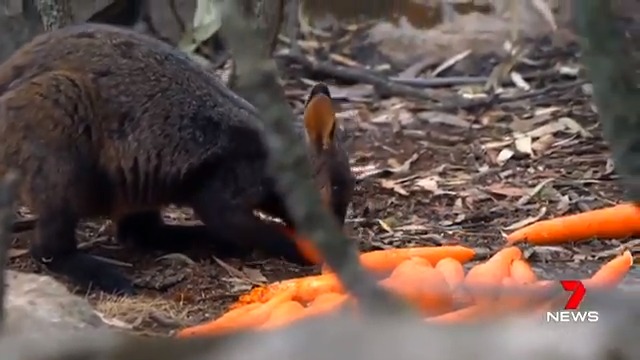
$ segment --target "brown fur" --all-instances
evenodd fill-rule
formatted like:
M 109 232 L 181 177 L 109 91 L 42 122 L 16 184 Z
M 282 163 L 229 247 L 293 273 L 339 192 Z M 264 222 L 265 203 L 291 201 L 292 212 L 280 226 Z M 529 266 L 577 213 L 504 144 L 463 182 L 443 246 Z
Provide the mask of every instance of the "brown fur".
M 267 152 L 260 134 L 262 127 L 255 109 L 182 53 L 162 42 L 134 32 L 106 25 L 82 24 L 40 35 L 17 51 L 0 68 L 0 173 L 16 168 L 22 176 L 20 200 L 37 213 L 36 238 L 31 247 L 31 254 L 51 270 L 70 277 L 78 284 L 93 284 L 107 291 L 134 292 L 129 280 L 93 257 L 78 252 L 74 233 L 77 222 L 83 218 L 108 217 L 117 222 L 119 239 L 149 244 L 170 236 L 159 215 L 160 208 L 169 204 L 192 207 L 205 226 L 212 244 L 231 254 L 243 254 L 253 247 L 298 262 L 305 262 L 292 241 L 276 228 L 255 218 L 251 211 L 259 209 L 288 221 L 289 217 L 266 169 Z M 322 139 L 323 144 L 309 142 L 309 152 L 318 185 L 339 222 L 343 223 L 354 185 L 346 154 L 341 147 L 339 131 L 330 138 L 306 134 L 302 122 L 295 125 L 300 135 L 308 139 Z M 310 98 L 319 93 L 331 98 L 327 88 L 321 84 L 311 89 Z M 318 128 L 335 127 L 335 118 L 327 115 Z M 322 113 L 334 115 L 332 110 L 324 109 Z

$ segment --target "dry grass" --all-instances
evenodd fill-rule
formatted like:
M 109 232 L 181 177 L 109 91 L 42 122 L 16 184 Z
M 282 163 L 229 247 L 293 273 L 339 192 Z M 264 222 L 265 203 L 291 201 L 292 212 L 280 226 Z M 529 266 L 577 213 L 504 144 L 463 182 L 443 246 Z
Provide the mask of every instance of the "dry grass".
M 155 328 L 160 327 L 165 328 L 176 328 L 183 327 L 189 324 L 187 318 L 192 309 L 176 302 L 170 301 L 160 298 L 153 298 L 145 296 L 127 297 L 119 297 L 108 295 L 101 295 L 94 304 L 95 309 L 102 317 L 106 322 L 113 326 L 135 330 L 143 327 L 148 329 L 150 325 Z

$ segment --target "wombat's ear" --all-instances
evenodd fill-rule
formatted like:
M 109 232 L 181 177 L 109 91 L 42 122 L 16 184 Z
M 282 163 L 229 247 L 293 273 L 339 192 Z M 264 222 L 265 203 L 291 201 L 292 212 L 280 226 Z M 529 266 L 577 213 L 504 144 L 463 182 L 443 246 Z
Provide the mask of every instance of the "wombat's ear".
M 332 143 L 336 125 L 335 114 L 330 93 L 328 87 L 322 83 L 318 83 L 311 89 L 305 105 L 304 120 L 306 130 L 309 140 L 317 150 L 327 149 Z

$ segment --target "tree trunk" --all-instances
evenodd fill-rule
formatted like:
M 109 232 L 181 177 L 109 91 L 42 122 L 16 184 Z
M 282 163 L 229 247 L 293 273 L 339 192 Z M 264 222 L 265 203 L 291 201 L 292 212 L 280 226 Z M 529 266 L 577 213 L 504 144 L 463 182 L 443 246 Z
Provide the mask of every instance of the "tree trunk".
M 2 3 L 4 12 L 0 13 L 0 63 L 4 62 L 13 52 L 36 35 L 43 31 L 42 21 L 38 12 L 32 0 L 13 1 L 5 0 Z
M 41 16 L 45 31 L 49 31 L 61 28 L 71 24 L 73 20 L 71 9 L 68 0 L 37 0 L 37 5 Z
M 259 53 L 261 57 L 264 56 L 271 57 L 276 46 L 278 39 L 284 16 L 285 4 L 286 0 L 238 0 L 244 13 L 243 15 L 255 20 L 254 25 L 264 37 L 260 44 Z M 236 67 L 234 62 L 229 80 L 229 87 L 234 90 L 236 86 Z

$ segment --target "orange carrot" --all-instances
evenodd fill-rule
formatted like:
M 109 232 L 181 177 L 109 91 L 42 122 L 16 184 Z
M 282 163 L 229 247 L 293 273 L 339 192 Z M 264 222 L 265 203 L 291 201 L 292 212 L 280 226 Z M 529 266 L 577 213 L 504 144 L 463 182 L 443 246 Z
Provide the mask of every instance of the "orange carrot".
M 514 310 L 531 310 L 540 304 L 542 300 L 538 300 L 537 296 L 540 291 L 544 290 L 547 285 L 544 283 L 535 283 L 523 284 L 515 278 L 505 278 L 502 282 L 502 287 L 497 304 L 498 310 L 502 312 L 510 312 Z
M 506 239 L 508 245 L 525 241 L 537 245 L 547 245 L 581 241 L 593 238 L 612 238 L 619 239 L 634 235 L 640 234 L 640 207 L 632 203 L 624 203 L 613 206 L 576 214 L 540 221 L 524 227 L 508 235 Z
M 530 266 L 526 261 L 521 259 L 516 259 L 511 265 L 510 273 L 515 282 L 519 284 L 530 284 L 535 282 L 538 280 L 537 276 Z
M 319 295 L 305 310 L 305 316 L 313 316 L 333 311 L 337 309 L 345 303 L 350 297 L 346 294 L 342 294 L 329 292 Z
M 211 335 L 215 333 L 226 326 L 228 328 L 232 328 L 235 321 L 245 315 L 249 312 L 263 305 L 260 303 L 253 303 L 228 311 L 219 318 L 200 324 L 182 329 L 176 335 L 177 337 L 206 336 Z
M 522 302 L 522 295 L 517 292 L 519 283 L 514 279 L 510 277 L 506 278 L 502 279 L 502 288 L 498 300 L 499 303 L 503 304 L 507 307 L 515 307 Z
M 342 285 L 334 273 L 324 274 L 290 279 L 277 282 L 264 286 L 252 289 L 248 294 L 242 295 L 238 301 L 231 306 L 235 308 L 249 303 L 257 302 L 264 303 L 268 301 L 277 294 L 290 289 L 294 289 L 294 300 L 304 303 L 311 301 L 319 294 L 326 292 L 343 292 Z
M 534 315 L 542 314 L 555 308 L 562 302 L 566 301 L 566 297 L 563 296 L 559 297 L 553 293 L 553 287 L 559 286 L 558 282 L 554 280 L 540 280 L 531 284 L 525 285 L 525 289 L 530 290 L 531 291 L 529 304 L 531 304 L 532 310 L 529 312 Z
M 441 259 L 449 257 L 463 263 L 467 262 L 475 256 L 475 250 L 462 246 L 457 245 L 453 246 L 424 247 L 408 248 L 403 248 L 373 251 L 366 253 L 360 255 L 360 259 L 364 267 L 371 271 L 391 271 L 404 261 L 412 257 L 418 257 L 426 260 L 432 264 L 437 264 Z
M 304 303 L 310 302 L 317 298 L 321 294 L 330 292 L 343 293 L 344 289 L 341 283 L 335 274 L 331 273 L 329 274 L 325 274 L 314 276 L 310 276 L 296 279 L 297 283 L 295 287 L 296 291 L 294 296 L 294 300 Z
M 464 285 L 471 296 L 476 303 L 492 302 L 497 299 L 502 284 L 503 274 L 496 270 L 495 264 L 483 263 L 477 265 L 470 269 L 465 278 Z
M 488 317 L 493 311 L 493 305 L 488 303 L 481 304 L 476 304 L 458 310 L 445 313 L 437 316 L 428 317 L 424 320 L 431 323 L 448 324 L 470 322 L 470 321 L 477 320 Z
M 288 301 L 281 304 L 274 308 L 268 320 L 259 327 L 262 329 L 272 329 L 283 325 L 288 324 L 302 317 L 303 317 L 305 309 L 303 305 L 296 301 Z
M 281 285 L 281 283 L 272 283 L 274 284 L 260 286 L 253 289 L 247 293 L 240 296 L 238 300 L 230 306 L 230 309 L 234 309 L 254 303 L 263 303 L 267 301 L 272 298 L 275 293 L 284 289 L 287 285 Z M 288 284 L 288 287 L 293 287 L 293 283 Z
M 485 265 L 492 267 L 495 272 L 502 278 L 510 277 L 510 271 L 512 263 L 516 260 L 521 259 L 522 255 L 522 251 L 517 247 L 513 246 L 509 246 L 501 249 L 497 252 L 490 258 L 486 261 Z
M 235 319 L 234 329 L 239 329 L 259 326 L 268 320 L 273 310 L 285 302 L 291 301 L 295 292 L 292 288 L 277 294 L 271 299 L 269 301 L 254 309 L 250 310 L 241 317 Z
M 404 261 L 407 262 L 409 262 L 414 264 L 415 265 L 420 266 L 424 266 L 429 268 L 433 268 L 433 265 L 426 259 L 420 257 L 412 256 L 408 259 Z
M 453 258 L 447 257 L 437 262 L 435 269 L 441 272 L 452 290 L 457 288 L 464 280 L 465 274 L 464 269 L 461 263 Z
M 242 314 L 237 308 L 238 313 L 234 316 L 224 316 L 215 321 L 210 322 L 190 328 L 184 329 L 185 336 L 192 336 L 196 335 L 207 336 L 223 333 L 235 330 L 258 326 L 265 322 L 269 317 L 274 308 L 285 302 L 290 301 L 294 293 L 293 288 L 276 295 L 266 303 L 261 304 L 255 303 L 256 306 L 246 305 L 250 308 Z
M 433 314 L 437 314 L 449 311 L 453 308 L 453 304 L 452 293 L 448 283 L 442 273 L 429 265 L 425 265 L 425 260 L 418 258 L 412 258 L 401 263 L 392 273 L 389 277 L 381 282 L 382 285 L 397 293 L 411 302 L 417 305 L 421 310 Z
M 297 233 L 292 229 L 285 226 L 281 226 L 282 230 L 290 237 L 294 240 L 298 249 L 303 256 L 313 264 L 319 264 L 323 262 L 323 259 L 320 253 L 312 242 L 308 239 Z
M 487 262 L 495 261 L 496 262 L 506 262 L 510 263 L 514 261 L 522 258 L 522 252 L 519 247 L 513 246 L 504 247 L 498 251 L 492 256 L 491 256 Z
M 620 255 L 606 263 L 595 273 L 590 278 L 583 281 L 585 287 L 612 288 L 617 286 L 623 279 L 633 264 L 633 257 L 630 251 L 626 250 Z

